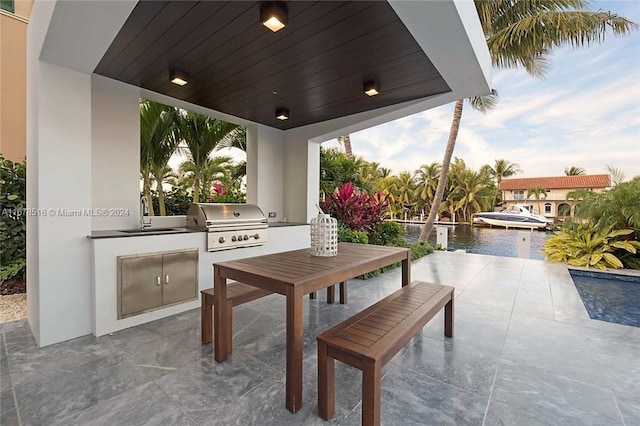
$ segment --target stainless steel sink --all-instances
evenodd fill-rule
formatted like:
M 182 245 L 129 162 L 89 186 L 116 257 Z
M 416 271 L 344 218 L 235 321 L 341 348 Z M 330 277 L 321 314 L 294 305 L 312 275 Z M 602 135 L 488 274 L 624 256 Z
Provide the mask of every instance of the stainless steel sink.
M 176 228 L 148 228 L 143 230 L 139 229 L 134 229 L 120 230 L 119 232 L 131 234 L 143 234 L 166 233 L 175 232 L 179 230 Z

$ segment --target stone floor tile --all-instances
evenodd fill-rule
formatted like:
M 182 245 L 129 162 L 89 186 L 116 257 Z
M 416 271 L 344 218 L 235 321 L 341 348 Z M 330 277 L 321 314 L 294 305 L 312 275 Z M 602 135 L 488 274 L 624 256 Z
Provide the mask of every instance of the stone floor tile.
M 178 405 L 173 402 L 155 383 L 151 382 L 136 387 L 69 417 L 60 420 L 58 424 L 68 426 L 76 425 L 81 426 L 88 425 L 97 426 L 128 425 L 126 426 L 147 425 L 197 425 L 195 421 L 180 410 Z
M 601 387 L 575 380 L 539 369 L 504 360 L 499 365 L 494 389 L 491 399 L 491 403 L 495 402 L 522 412 L 537 418 L 546 423 L 565 424 L 598 425 L 607 424 L 611 425 L 622 424 L 622 420 L 612 394 L 606 387 Z
M 122 356 L 108 359 L 97 359 L 79 366 L 73 369 L 65 369 L 43 379 L 14 386 L 15 393 L 22 422 L 26 424 L 50 424 L 80 412 L 101 402 L 112 398 L 132 388 L 148 382 L 150 378 L 140 368 Z
M 0 424 L 4 426 L 17 426 L 20 424 L 16 407 L 13 391 L 11 388 L 1 391 L 0 394 Z
M 406 349 L 396 363 L 408 374 L 412 371 L 416 371 L 443 382 L 480 395 L 489 395 L 495 377 L 498 361 L 495 354 L 483 352 L 475 348 L 466 346 L 456 339 L 455 334 L 453 338 L 440 341 L 421 335 L 411 340 Z
M 427 424 L 440 425 L 481 425 L 489 397 L 466 391 L 431 378 L 419 372 L 399 369 L 393 369 L 382 380 L 382 424 L 389 425 L 423 425 Z M 352 415 L 359 420 L 361 416 L 360 410 L 354 410 Z

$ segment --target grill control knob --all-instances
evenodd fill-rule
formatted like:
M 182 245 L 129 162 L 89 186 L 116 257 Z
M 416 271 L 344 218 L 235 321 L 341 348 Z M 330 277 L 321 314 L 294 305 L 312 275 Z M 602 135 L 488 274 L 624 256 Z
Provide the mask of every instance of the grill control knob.
M 220 242 L 218 243 L 222 243 L 221 244 L 225 242 L 225 238 L 224 237 L 220 237 L 218 241 Z
M 234 242 L 237 240 L 236 236 L 235 235 L 231 237 L 231 241 Z
M 249 239 L 249 236 L 245 234 L 243 237 L 243 238 L 245 241 Z
M 242 241 L 243 238 L 242 235 L 238 235 L 237 239 L 238 241 Z
M 260 239 L 260 235 L 257 233 L 252 237 L 257 240 Z

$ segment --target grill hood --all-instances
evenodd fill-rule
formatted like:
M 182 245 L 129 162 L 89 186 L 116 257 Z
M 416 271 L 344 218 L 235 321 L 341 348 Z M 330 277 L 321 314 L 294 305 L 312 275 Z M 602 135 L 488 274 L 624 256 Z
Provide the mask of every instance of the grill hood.
M 201 230 L 210 231 L 226 229 L 232 230 L 241 229 L 256 229 L 267 228 L 267 220 L 260 208 L 256 205 L 251 204 L 229 203 L 195 203 L 190 206 L 187 215 L 187 227 Z

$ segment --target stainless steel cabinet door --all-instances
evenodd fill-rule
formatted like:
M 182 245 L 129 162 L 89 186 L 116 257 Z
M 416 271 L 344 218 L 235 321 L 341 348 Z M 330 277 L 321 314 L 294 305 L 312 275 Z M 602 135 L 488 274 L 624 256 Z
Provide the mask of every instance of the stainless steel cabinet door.
M 121 288 L 120 307 L 119 317 L 123 317 L 142 312 L 143 311 L 159 307 L 162 303 L 162 290 L 163 256 L 159 254 L 157 255 L 152 255 L 125 257 L 120 259 L 120 282 Z
M 166 305 L 193 299 L 197 298 L 198 266 L 198 254 L 197 250 L 190 250 L 181 252 L 167 253 L 163 255 L 163 275 L 162 279 L 163 285 L 162 304 Z

